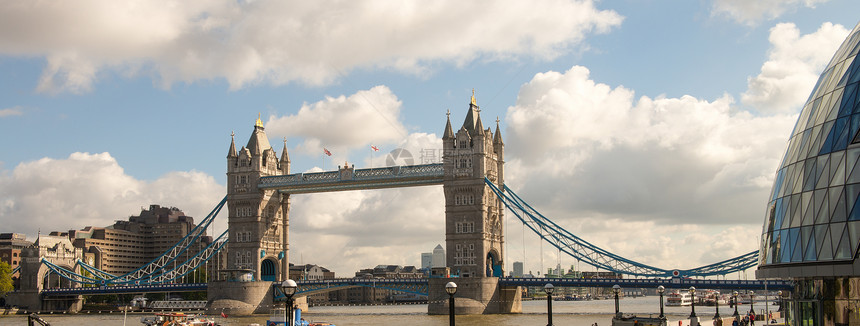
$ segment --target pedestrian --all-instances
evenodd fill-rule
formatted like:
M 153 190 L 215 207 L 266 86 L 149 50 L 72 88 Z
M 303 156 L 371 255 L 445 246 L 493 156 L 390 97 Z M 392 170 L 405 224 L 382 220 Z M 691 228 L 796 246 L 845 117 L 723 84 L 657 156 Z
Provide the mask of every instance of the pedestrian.
M 740 326 L 739 324 L 738 317 L 734 317 L 732 322 L 732 326 Z
M 754 312 L 750 312 L 750 325 L 754 326 L 754 323 L 756 319 L 756 316 Z

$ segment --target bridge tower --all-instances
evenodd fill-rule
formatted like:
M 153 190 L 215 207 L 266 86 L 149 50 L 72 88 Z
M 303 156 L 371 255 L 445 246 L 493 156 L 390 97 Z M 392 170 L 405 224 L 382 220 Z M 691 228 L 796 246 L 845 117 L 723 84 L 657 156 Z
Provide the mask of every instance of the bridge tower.
M 460 276 L 452 281 L 458 284 L 457 301 L 457 313 L 466 314 L 509 313 L 521 311 L 521 304 L 517 289 L 500 288 L 498 278 L 504 276 L 504 237 L 503 222 L 504 206 L 485 183 L 485 177 L 502 189 L 504 182 L 504 145 L 497 119 L 495 132 L 484 128 L 473 92 L 464 123 L 455 134 L 452 128 L 449 113 L 443 136 L 443 165 L 444 173 L 443 190 L 445 198 L 446 218 L 446 265 L 452 274 Z M 443 284 L 452 279 L 431 279 L 431 301 L 446 297 Z M 429 307 L 430 313 L 447 313 L 446 302 Z
M 272 189 L 259 189 L 258 184 L 261 177 L 289 174 L 290 163 L 285 140 L 282 155 L 278 158 L 266 135 L 262 121 L 258 117 L 253 132 L 246 146 L 236 151 L 235 139 L 231 139 L 227 157 L 227 194 L 229 241 L 226 248 L 227 272 L 226 278 L 209 284 L 209 292 L 210 311 L 219 311 L 227 309 L 234 314 L 241 315 L 267 312 L 260 309 L 271 305 L 271 282 L 286 280 L 289 274 L 288 257 L 289 196 Z

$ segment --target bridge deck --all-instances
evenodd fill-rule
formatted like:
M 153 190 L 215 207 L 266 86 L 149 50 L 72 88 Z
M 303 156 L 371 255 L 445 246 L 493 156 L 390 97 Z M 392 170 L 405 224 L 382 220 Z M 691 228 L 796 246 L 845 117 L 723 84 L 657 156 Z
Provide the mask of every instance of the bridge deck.
M 442 184 L 444 177 L 443 167 L 441 163 L 430 164 L 358 169 L 342 168 L 337 171 L 333 171 L 306 173 L 299 173 L 280 176 L 274 176 L 262 177 L 258 186 L 259 189 L 276 189 L 283 193 L 295 194 L 338 191 L 375 189 Z

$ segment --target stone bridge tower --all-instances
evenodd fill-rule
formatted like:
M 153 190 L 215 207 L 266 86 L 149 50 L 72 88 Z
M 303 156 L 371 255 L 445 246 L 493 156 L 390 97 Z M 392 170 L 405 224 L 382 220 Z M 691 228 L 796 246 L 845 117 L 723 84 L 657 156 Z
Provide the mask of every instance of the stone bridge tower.
M 226 278 L 210 284 L 208 294 L 210 305 L 208 310 L 216 312 L 224 311 L 238 315 L 269 312 L 260 309 L 271 305 L 271 286 L 273 281 L 281 281 L 288 278 L 288 249 L 289 195 L 280 193 L 275 190 L 260 190 L 258 187 L 261 177 L 289 174 L 290 163 L 285 140 L 280 159 L 268 141 L 262 121 L 258 118 L 251 136 L 246 145 L 237 151 L 234 138 L 231 142 L 227 157 L 227 198 L 229 239 L 226 256 L 227 262 Z
M 443 136 L 443 157 L 444 179 L 443 186 L 446 214 L 446 265 L 452 274 L 460 278 L 431 280 L 431 302 L 444 293 L 444 284 L 440 287 L 436 282 L 452 280 L 458 284 L 457 300 L 457 313 L 471 314 L 520 312 L 521 308 L 519 297 L 515 289 L 503 289 L 498 286 L 498 278 L 504 276 L 504 235 L 503 222 L 504 206 L 485 182 L 485 177 L 501 189 L 504 184 L 504 145 L 497 119 L 495 132 L 484 128 L 473 92 L 464 123 L 455 134 L 452 128 L 449 114 Z M 444 302 L 442 307 L 430 307 L 430 313 L 448 313 Z

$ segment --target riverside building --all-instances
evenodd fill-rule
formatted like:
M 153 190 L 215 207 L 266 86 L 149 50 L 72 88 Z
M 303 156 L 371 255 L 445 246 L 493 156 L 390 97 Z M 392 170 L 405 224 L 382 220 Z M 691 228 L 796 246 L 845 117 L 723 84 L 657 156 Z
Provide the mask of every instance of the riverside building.
M 854 325 L 860 323 L 860 315 L 857 308 L 860 297 L 860 263 L 857 256 L 860 239 L 860 132 L 860 61 L 857 57 L 860 46 L 860 24 L 852 31 L 834 55 L 819 79 L 801 112 L 789 139 L 785 154 L 776 172 L 762 231 L 759 266 L 755 276 L 760 279 L 789 279 L 795 282 L 794 290 L 787 298 L 787 321 L 792 325 Z
M 66 234 L 73 243 L 75 247 L 83 250 L 86 262 L 103 271 L 116 275 L 121 275 L 135 270 L 158 257 L 169 249 L 189 233 L 195 226 L 193 217 L 187 216 L 180 209 L 173 207 L 162 207 L 158 205 L 150 205 L 149 209 L 142 209 L 140 215 L 129 217 L 128 221 L 121 220 L 109 227 L 97 227 L 89 226 L 79 230 L 71 230 Z M 186 252 L 184 257 L 180 257 L 180 262 L 189 258 L 211 242 L 212 238 L 208 236 L 203 236 L 198 239 L 196 246 Z

